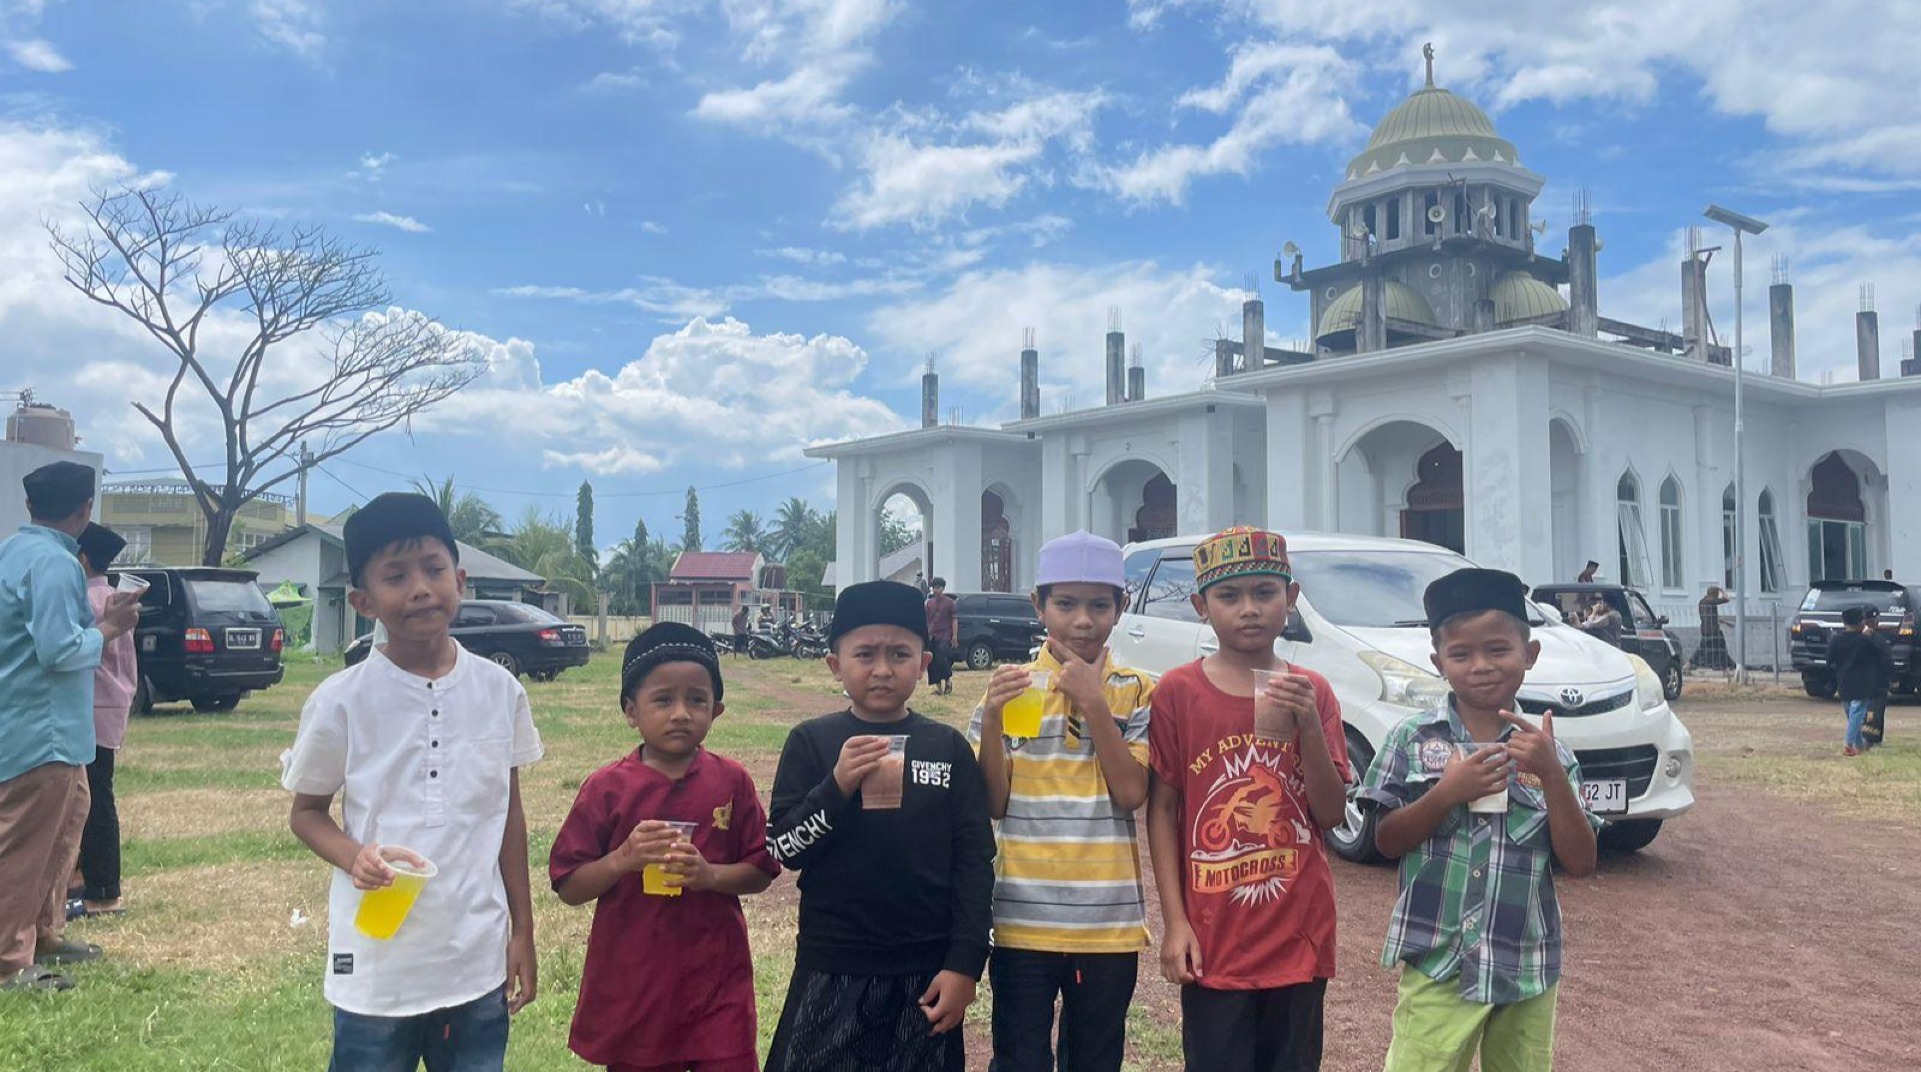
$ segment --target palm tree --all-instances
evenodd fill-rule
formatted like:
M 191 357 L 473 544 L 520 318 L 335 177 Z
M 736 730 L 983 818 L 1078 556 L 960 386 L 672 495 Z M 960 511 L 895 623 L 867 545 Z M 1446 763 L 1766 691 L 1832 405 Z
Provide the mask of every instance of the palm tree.
M 540 575 L 551 589 L 568 592 L 575 607 L 592 606 L 595 591 L 593 565 L 575 549 L 571 526 L 559 518 L 541 515 L 537 507 L 529 506 L 507 537 L 488 540 L 485 549 L 515 565 Z
M 647 613 L 651 606 L 651 590 L 653 585 L 665 580 L 671 565 L 674 553 L 663 540 L 650 538 L 644 521 L 637 521 L 634 534 L 617 545 L 600 572 L 601 584 L 612 594 L 617 613 L 634 615 Z
M 733 514 L 723 535 L 724 545 L 729 551 L 744 552 L 757 552 L 763 550 L 769 542 L 761 517 L 755 512 L 743 509 Z
M 806 545 L 820 519 L 818 515 L 804 499 L 791 496 L 780 508 L 776 515 L 773 531 L 769 535 L 769 551 L 783 561 L 789 559 Z
M 454 476 L 450 475 L 438 483 L 427 477 L 410 482 L 415 491 L 433 500 L 447 519 L 456 539 L 471 544 L 479 544 L 489 533 L 499 531 L 503 526 L 503 520 L 495 509 L 473 491 L 461 492 L 456 489 Z

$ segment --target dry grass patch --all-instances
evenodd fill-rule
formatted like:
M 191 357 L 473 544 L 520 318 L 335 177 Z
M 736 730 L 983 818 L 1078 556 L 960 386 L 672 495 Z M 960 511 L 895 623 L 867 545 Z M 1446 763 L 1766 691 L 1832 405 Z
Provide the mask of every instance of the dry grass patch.
M 130 807 L 123 807 L 121 815 L 123 837 L 161 839 L 194 838 L 231 833 L 285 830 L 291 796 L 279 790 L 184 789 L 141 793 Z
M 275 963 L 289 955 L 310 955 L 317 966 L 326 944 L 327 869 L 316 861 L 313 865 L 291 862 L 244 862 L 152 872 L 128 880 L 129 911 L 126 915 L 74 924 L 72 934 L 104 945 L 114 960 L 146 968 L 180 968 L 245 973 L 251 966 Z M 296 910 L 306 919 L 302 924 L 293 923 Z

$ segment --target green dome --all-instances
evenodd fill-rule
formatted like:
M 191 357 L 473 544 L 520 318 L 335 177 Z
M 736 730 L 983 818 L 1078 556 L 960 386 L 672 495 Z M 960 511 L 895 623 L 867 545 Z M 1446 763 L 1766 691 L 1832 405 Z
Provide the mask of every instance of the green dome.
M 1568 304 L 1557 288 L 1521 271 L 1509 271 L 1498 277 L 1490 292 L 1495 308 L 1495 323 L 1502 325 L 1560 313 L 1568 310 Z
M 1412 95 L 1387 115 L 1375 129 L 1366 148 L 1350 162 L 1346 177 L 1351 180 L 1394 167 L 1482 162 L 1518 165 L 1518 155 L 1513 145 L 1500 137 L 1488 116 L 1473 103 L 1444 89 L 1429 86 Z
M 1390 280 L 1383 283 L 1388 318 L 1412 321 L 1431 325 L 1435 323 L 1435 316 L 1429 303 L 1419 292 L 1404 284 Z M 1361 318 L 1362 288 L 1357 285 L 1338 296 L 1324 309 L 1316 339 L 1358 327 Z

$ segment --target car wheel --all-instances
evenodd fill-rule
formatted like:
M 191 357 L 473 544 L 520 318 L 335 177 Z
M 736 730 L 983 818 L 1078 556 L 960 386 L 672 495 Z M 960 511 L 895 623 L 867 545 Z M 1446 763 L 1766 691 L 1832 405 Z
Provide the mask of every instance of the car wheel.
M 1809 697 L 1817 699 L 1828 700 L 1835 698 L 1837 690 L 1834 681 L 1830 678 L 1822 676 L 1803 674 L 1803 689 Z
M 131 704 L 131 712 L 142 716 L 151 715 L 153 711 L 152 684 L 141 674 Z
M 1348 759 L 1357 779 L 1347 787 L 1345 815 L 1342 824 L 1327 832 L 1327 841 L 1334 852 L 1342 858 L 1355 863 L 1368 864 L 1379 862 L 1384 859 L 1375 846 L 1375 833 L 1378 820 L 1378 808 L 1359 797 L 1359 784 L 1373 760 L 1372 750 L 1359 733 L 1350 728 L 1346 732 Z
M 1632 853 L 1644 848 L 1654 841 L 1663 825 L 1661 820 L 1628 820 L 1613 823 L 1602 829 L 1597 836 L 1599 847 L 1610 852 L 1619 853 Z
M 227 694 L 214 696 L 197 696 L 191 699 L 191 703 L 194 711 L 201 713 L 223 713 L 232 711 L 236 708 L 241 698 L 238 694 Z
M 489 660 L 512 675 L 518 677 L 521 672 L 521 664 L 517 657 L 510 652 L 504 651 L 497 651 L 488 656 Z
M 987 669 L 993 665 L 995 660 L 993 648 L 987 643 L 983 641 L 972 644 L 967 650 L 965 659 L 967 667 L 971 670 L 979 671 Z
M 1683 669 L 1679 658 L 1670 658 L 1663 680 L 1663 691 L 1665 699 L 1671 702 L 1677 700 L 1681 697 L 1684 686 Z
M 536 682 L 553 682 L 559 675 L 560 671 L 555 669 L 545 670 L 531 671 L 528 675 L 530 679 Z

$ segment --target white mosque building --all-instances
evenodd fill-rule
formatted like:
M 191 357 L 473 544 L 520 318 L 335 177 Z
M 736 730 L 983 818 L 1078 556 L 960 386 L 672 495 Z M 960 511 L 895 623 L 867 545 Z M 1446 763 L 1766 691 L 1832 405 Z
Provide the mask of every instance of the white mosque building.
M 998 428 L 940 425 L 930 373 L 922 429 L 810 449 L 837 464 L 840 584 L 876 576 L 878 520 L 888 500 L 903 494 L 920 508 L 934 573 L 958 590 L 1025 590 L 1042 540 L 1081 526 L 1119 541 L 1208 532 L 1234 524 L 1427 539 L 1538 583 L 1570 580 L 1593 558 L 1606 578 L 1629 582 L 1683 626 L 1710 585 L 1733 590 L 1737 561 L 1745 567 L 1750 617 L 1765 628 L 1772 605 L 1790 605 L 1813 579 L 1921 575 L 1921 361 L 1903 362 L 1902 376 L 1882 380 L 1875 313 L 1858 316 L 1860 381 L 1822 385 L 1795 378 L 1792 287 L 1780 278 L 1771 286 L 1770 369 L 1745 373 L 1747 555 L 1735 553 L 1734 370 L 1707 314 L 1705 253 L 1682 264 L 1683 330 L 1677 334 L 1604 318 L 1597 309 L 1595 228 L 1579 210 L 1561 258 L 1537 253 L 1531 205 L 1544 184 L 1475 104 L 1433 84 L 1389 112 L 1331 196 L 1327 215 L 1341 233 L 1341 261 L 1308 271 L 1290 243 L 1275 278 L 1309 297 L 1315 331 L 1310 353 L 1266 347 L 1261 302 L 1247 302 L 1242 341 L 1218 340 L 1212 377 L 1191 392 L 1147 399 L 1117 330 L 1107 335 L 1107 404 L 1043 417 L 1034 348 L 1022 352 L 1022 417 Z

